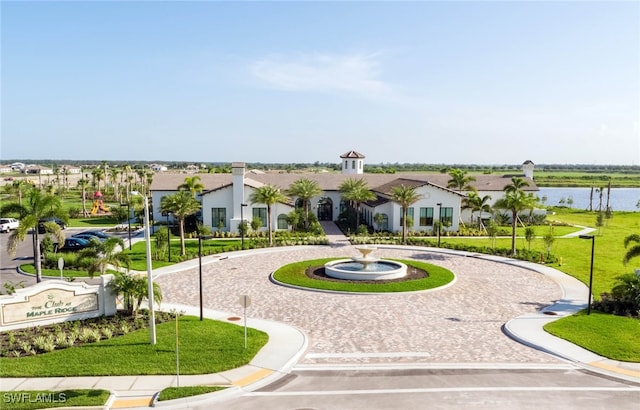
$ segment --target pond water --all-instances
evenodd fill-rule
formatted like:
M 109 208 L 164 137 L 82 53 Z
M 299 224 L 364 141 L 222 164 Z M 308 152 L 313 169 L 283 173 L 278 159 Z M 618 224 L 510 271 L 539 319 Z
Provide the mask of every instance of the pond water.
M 541 200 L 545 195 L 548 199 L 543 203 L 547 206 L 556 206 L 560 205 L 560 200 L 564 198 L 567 207 L 566 201 L 570 196 L 573 200 L 572 208 L 585 210 L 589 208 L 591 188 L 586 187 L 582 188 L 556 187 L 539 188 L 537 195 Z M 612 188 L 609 201 L 609 206 L 615 211 L 640 211 L 637 205 L 640 200 L 640 188 Z M 597 210 L 600 203 L 599 192 L 594 189 L 593 198 L 593 209 Z M 606 187 L 603 192 L 602 203 L 602 208 L 606 207 L 607 195 Z

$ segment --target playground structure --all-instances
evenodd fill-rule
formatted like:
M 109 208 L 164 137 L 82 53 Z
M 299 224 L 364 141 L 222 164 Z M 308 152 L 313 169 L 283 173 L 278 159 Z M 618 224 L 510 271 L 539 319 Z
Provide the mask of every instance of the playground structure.
M 104 206 L 102 193 L 100 191 L 96 191 L 94 194 L 94 200 L 92 208 L 90 212 L 91 215 L 102 214 L 107 213 L 109 212 L 109 208 L 105 206 Z

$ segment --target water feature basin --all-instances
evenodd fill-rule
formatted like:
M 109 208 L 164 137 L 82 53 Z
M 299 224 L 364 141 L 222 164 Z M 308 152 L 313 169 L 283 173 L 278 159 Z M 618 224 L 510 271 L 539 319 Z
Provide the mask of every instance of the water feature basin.
M 343 259 L 329 262 L 325 264 L 325 275 L 335 278 L 347 280 L 386 280 L 402 278 L 407 275 L 407 266 L 403 263 L 375 258 L 369 255 L 378 248 L 371 246 L 360 246 L 355 248 L 360 252 L 362 256 L 349 259 Z

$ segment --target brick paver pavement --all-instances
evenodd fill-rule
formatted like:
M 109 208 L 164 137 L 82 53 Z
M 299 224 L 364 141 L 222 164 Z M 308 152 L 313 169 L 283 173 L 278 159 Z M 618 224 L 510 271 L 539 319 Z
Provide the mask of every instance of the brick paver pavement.
M 248 316 L 283 322 L 301 329 L 309 336 L 309 349 L 301 364 L 390 363 L 558 363 L 559 359 L 517 343 L 503 334 L 501 327 L 508 320 L 525 313 L 533 312 L 562 297 L 559 286 L 539 273 L 517 267 L 469 257 L 439 253 L 436 249 L 380 247 L 373 256 L 422 260 L 448 268 L 456 274 L 456 282 L 451 286 L 440 290 L 405 294 L 351 295 L 300 290 L 279 286 L 270 282 L 269 275 L 280 266 L 295 261 L 325 257 L 348 257 L 360 255 L 352 246 L 315 246 L 282 248 L 230 254 L 230 258 L 212 262 L 216 257 L 203 258 L 204 307 L 242 315 L 238 300 L 240 295 L 250 295 L 252 303 L 247 312 Z M 198 266 L 180 272 L 160 274 L 158 278 L 166 302 L 199 305 Z

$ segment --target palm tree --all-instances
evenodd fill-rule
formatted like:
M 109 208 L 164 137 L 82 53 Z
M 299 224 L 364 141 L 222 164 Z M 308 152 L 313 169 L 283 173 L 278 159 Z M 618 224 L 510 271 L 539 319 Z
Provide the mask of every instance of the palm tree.
M 121 171 L 118 168 L 114 167 L 113 168 L 109 168 L 109 178 L 113 186 L 113 193 L 115 198 L 119 201 L 120 201 L 119 189 L 118 182 L 118 175 L 119 177 Z
M 363 179 L 348 178 L 339 185 L 338 189 L 342 194 L 343 199 L 348 201 L 356 211 L 356 230 L 359 225 L 360 207 L 360 203 L 376 199 L 376 196 L 369 188 L 367 182 Z
M 301 178 L 292 183 L 287 191 L 288 196 L 300 198 L 303 202 L 303 207 L 305 214 L 305 229 L 309 229 L 309 216 L 310 200 L 314 197 L 320 195 L 322 191 L 317 181 L 311 180 L 307 178 Z
M 124 272 L 115 272 L 114 279 L 110 281 L 108 286 L 118 295 L 123 295 L 123 304 L 126 311 L 130 314 L 136 315 L 142 301 L 148 297 L 148 293 L 147 276 L 132 275 Z M 153 294 L 154 302 L 160 304 L 162 300 L 162 294 L 161 289 L 158 283 L 153 282 Z
M 472 176 L 467 176 L 467 172 L 459 169 L 454 168 L 449 170 L 448 174 L 452 177 L 448 182 L 447 187 L 452 188 L 458 191 L 472 191 L 476 189 L 469 184 L 477 179 Z
M 487 203 L 491 200 L 491 195 L 486 195 L 482 197 L 479 196 L 477 192 L 470 192 L 467 198 L 464 198 L 462 208 L 465 209 L 470 209 L 472 214 L 472 221 L 474 212 L 479 212 L 478 217 L 478 225 L 480 229 L 484 229 L 484 226 L 482 222 L 482 212 L 491 212 L 492 210 L 491 206 Z
M 407 215 L 408 207 L 418 201 L 422 196 L 416 192 L 414 187 L 404 186 L 406 185 L 401 185 L 392 188 L 392 201 L 398 203 L 402 208 L 402 217 L 403 221 L 402 226 L 402 243 L 406 245 Z
M 93 246 L 83 249 L 78 256 L 79 263 L 86 268 L 92 279 L 97 271 L 102 275 L 104 275 L 109 264 L 117 268 L 123 266 L 129 269 L 130 265 L 130 259 L 129 255 L 119 251 L 125 248 L 124 242 L 121 238 L 115 237 L 111 237 L 102 242 L 96 239 L 92 239 Z
M 7 191 L 16 195 L 18 199 L 18 203 L 22 206 L 23 194 L 27 189 L 33 187 L 23 179 L 18 179 L 13 181 L 11 185 L 7 185 Z
M 624 240 L 624 245 L 626 249 L 630 243 L 635 242 L 636 244 L 628 249 L 623 259 L 624 265 L 627 265 L 632 258 L 640 256 L 640 234 L 634 234 L 627 236 Z
M 88 212 L 86 206 L 86 190 L 89 184 L 89 183 L 88 179 L 82 178 L 78 180 L 77 184 L 81 189 L 82 209 L 82 213 L 84 217 L 88 216 Z
M 193 215 L 201 209 L 201 204 L 196 200 L 192 196 L 188 191 L 179 191 L 172 195 L 168 195 L 162 198 L 160 208 L 161 212 L 171 212 L 178 221 L 181 250 L 181 256 L 185 256 L 186 252 L 184 237 L 184 222 L 187 217 Z
M 503 191 L 506 193 L 504 197 L 494 203 L 494 208 L 510 210 L 512 214 L 512 234 L 511 253 L 516 256 L 516 230 L 518 215 L 520 211 L 534 207 L 536 202 L 535 198 L 533 194 L 525 194 L 522 189 L 530 185 L 523 178 L 515 176 L 511 178 L 511 184 L 504 187 Z
M 41 270 L 41 261 L 40 242 L 38 225 L 40 220 L 47 217 L 56 217 L 66 220 L 66 215 L 62 207 L 61 201 L 58 197 L 46 194 L 41 190 L 34 187 L 26 193 L 26 204 L 10 203 L 6 205 L 2 208 L 2 215 L 10 214 L 17 215 L 20 221 L 19 227 L 13 231 L 8 240 L 7 246 L 7 250 L 10 255 L 15 256 L 17 248 L 19 242 L 23 241 L 30 230 L 32 234 L 32 238 L 34 261 L 36 273 L 36 280 L 38 283 L 42 281 Z M 48 222 L 43 225 L 46 231 L 55 234 L 58 239 L 58 243 L 62 243 L 64 239 L 57 224 L 53 222 Z
M 100 181 L 104 179 L 105 177 L 105 170 L 99 166 L 98 167 L 92 170 L 93 182 L 94 182 L 96 191 L 100 191 Z
M 201 193 L 204 189 L 204 185 L 201 182 L 201 177 L 196 175 L 192 177 L 185 177 L 184 182 L 180 185 L 178 187 L 179 190 L 183 190 L 191 192 L 193 198 L 195 198 L 197 193 Z
M 288 199 L 281 191 L 279 187 L 272 185 L 263 185 L 262 187 L 256 188 L 250 197 L 251 204 L 260 203 L 267 205 L 267 222 L 269 241 L 269 245 L 273 247 L 272 222 L 272 217 L 271 212 L 272 206 L 278 202 L 282 202 Z

